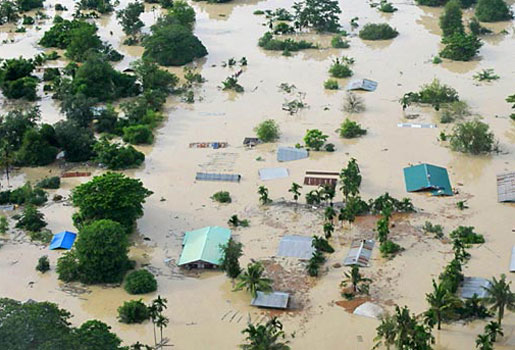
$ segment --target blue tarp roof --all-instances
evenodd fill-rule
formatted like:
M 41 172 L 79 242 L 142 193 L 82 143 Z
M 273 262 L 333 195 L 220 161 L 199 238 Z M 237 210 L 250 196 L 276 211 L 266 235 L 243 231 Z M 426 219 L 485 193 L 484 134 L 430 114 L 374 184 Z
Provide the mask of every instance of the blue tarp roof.
M 452 196 L 453 193 L 448 174 L 445 168 L 427 164 L 422 164 L 418 165 L 412 166 L 403 169 L 406 187 L 407 192 L 412 192 L 430 190 L 433 195 L 445 195 Z
M 50 244 L 49 248 L 50 250 L 57 249 L 65 249 L 70 250 L 76 238 L 76 233 L 71 232 L 67 231 L 63 231 L 54 235 Z

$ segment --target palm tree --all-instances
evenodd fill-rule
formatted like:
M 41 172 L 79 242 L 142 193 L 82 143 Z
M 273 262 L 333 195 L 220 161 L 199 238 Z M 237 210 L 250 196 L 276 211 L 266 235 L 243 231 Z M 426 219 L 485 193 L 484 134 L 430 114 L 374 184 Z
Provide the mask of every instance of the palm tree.
M 329 221 L 327 222 L 332 222 L 335 216 L 336 216 L 336 212 L 334 208 L 335 207 L 329 206 L 325 209 L 324 214 L 325 220 Z
M 257 291 L 268 292 L 272 292 L 272 287 L 271 285 L 273 281 L 271 279 L 262 277 L 264 270 L 263 263 L 257 262 L 252 264 L 249 263 L 246 270 L 238 277 L 239 281 L 236 285 L 234 290 L 236 291 L 240 290 L 244 288 L 250 293 L 252 297 L 256 297 Z
M 293 194 L 294 201 L 297 202 L 301 194 L 299 190 L 302 189 L 302 186 L 294 182 L 293 182 L 290 189 L 287 191 Z
M 453 240 L 453 250 L 455 257 L 455 259 L 461 262 L 462 263 L 466 262 L 470 257 L 471 255 L 466 250 L 466 246 L 461 239 L 457 238 Z
M 327 222 L 323 224 L 323 229 L 325 236 L 325 238 L 328 239 L 332 236 L 332 234 L 334 231 L 334 226 L 331 222 Z
M 493 350 L 493 344 L 489 335 L 485 334 L 479 334 L 476 339 L 476 348 L 479 350 Z
M 242 331 L 243 334 L 247 334 L 246 340 L 247 344 L 240 345 L 241 349 L 246 350 L 289 350 L 288 341 L 283 341 L 285 335 L 282 324 L 275 316 L 266 323 L 255 326 L 253 324 L 249 323 L 246 329 Z
M 501 327 L 499 323 L 494 321 L 491 321 L 485 326 L 484 331 L 485 329 L 485 334 L 489 336 L 492 342 L 496 342 L 497 335 L 501 336 L 501 338 L 504 334 Z
M 353 265 L 350 273 L 345 271 L 344 276 L 347 278 L 341 282 L 341 286 L 344 287 L 351 283 L 353 290 L 355 294 L 361 293 L 368 294 L 368 284 L 373 281 L 368 278 L 363 277 L 359 270 L 359 265 Z
M 162 334 L 163 328 L 166 328 L 169 322 L 169 319 L 161 314 L 159 314 L 157 318 L 155 323 L 158 328 L 159 326 L 160 332 L 160 343 L 159 341 L 160 347 L 163 347 L 163 332 Z M 156 347 L 157 349 L 157 344 Z
M 268 189 L 264 186 L 259 186 L 257 193 L 260 195 L 259 201 L 264 205 L 267 204 L 271 202 L 271 200 L 268 196 Z
M 152 301 L 151 305 L 148 307 L 151 320 L 153 324 L 154 340 L 156 348 L 157 348 L 156 326 L 160 327 L 161 333 L 161 343 L 162 341 L 162 326 L 166 327 L 168 320 L 163 315 L 162 317 L 162 312 L 167 308 L 166 304 L 168 299 L 162 298 L 158 294 L 158 297 Z M 166 319 L 166 321 L 162 320 Z
M 506 283 L 506 278 L 505 274 L 501 274 L 501 279 L 499 280 L 493 277 L 489 287 L 482 287 L 487 291 L 488 295 L 484 300 L 486 303 L 491 305 L 491 310 L 498 313 L 497 321 L 500 327 L 504 314 L 506 308 L 511 311 L 515 311 L 515 293 L 512 292 L 510 286 L 512 282 Z
M 430 310 L 433 311 L 436 318 L 437 324 L 437 329 L 440 330 L 441 328 L 442 314 L 446 311 L 451 309 L 459 303 L 459 300 L 452 294 L 449 291 L 442 283 L 436 284 L 435 280 L 433 280 L 433 292 L 426 294 L 426 299 L 430 306 Z
M 373 348 L 374 350 L 383 344 L 385 345 L 387 350 L 389 350 L 391 346 L 395 344 L 396 332 L 396 323 L 394 318 L 390 315 L 386 315 L 381 319 L 381 323 L 376 329 L 377 335 L 373 340 L 377 342 Z

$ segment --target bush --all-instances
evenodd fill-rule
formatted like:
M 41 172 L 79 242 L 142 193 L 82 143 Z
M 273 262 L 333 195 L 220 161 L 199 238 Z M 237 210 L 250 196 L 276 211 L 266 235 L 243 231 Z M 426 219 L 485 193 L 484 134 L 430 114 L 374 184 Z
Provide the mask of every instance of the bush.
M 306 134 L 304 138 L 304 141 L 307 147 L 312 148 L 316 151 L 319 151 L 320 149 L 324 144 L 328 137 L 328 135 L 324 135 L 320 130 L 316 129 L 310 129 L 312 130 L 307 130 Z
M 211 199 L 220 203 L 231 203 L 232 200 L 229 192 L 225 191 L 219 191 L 212 195 Z
M 341 60 L 337 58 L 333 62 L 329 70 L 330 75 L 335 78 L 345 78 L 349 77 L 353 75 L 353 73 L 348 63 L 343 60 Z
M 38 211 L 34 205 L 29 204 L 25 206 L 23 213 L 21 217 L 16 224 L 15 228 L 20 228 L 24 229 L 28 231 L 37 232 L 41 231 L 47 224 L 44 220 L 44 215 Z
M 333 79 L 329 79 L 324 82 L 324 88 L 330 90 L 337 90 L 339 89 L 339 85 L 337 80 Z
M 495 73 L 493 69 L 483 69 L 483 70 L 477 73 L 473 76 L 474 79 L 478 81 L 487 81 L 489 82 L 493 80 L 498 80 L 500 77 L 496 74 Z
M 36 77 L 31 75 L 35 67 L 32 61 L 21 58 L 17 59 L 5 59 L 0 67 L 0 87 L 5 97 L 12 99 L 17 99 L 24 98 L 30 101 L 33 101 L 37 99 L 36 91 L 38 80 Z
M 393 28 L 386 23 L 377 24 L 369 23 L 362 28 L 359 33 L 359 37 L 364 40 L 386 40 L 395 38 L 399 33 Z
M 449 0 L 416 0 L 417 4 L 424 6 L 437 7 L 442 6 Z
M 123 141 L 128 142 L 132 144 L 150 144 L 153 142 L 154 138 L 151 128 L 147 125 L 134 125 L 123 128 Z
M 450 238 L 454 239 L 458 239 L 460 240 L 465 244 L 481 244 L 485 242 L 484 236 L 480 234 L 475 233 L 474 231 L 474 227 L 470 226 L 459 226 L 459 227 L 450 233 Z
M 341 125 L 340 130 L 339 128 L 340 137 L 347 138 L 355 138 L 366 134 L 367 130 L 366 129 L 362 129 L 360 125 L 357 123 L 346 118 L 344 122 Z
M 45 191 L 39 188 L 32 188 L 31 184 L 28 182 L 20 187 L 14 190 L 9 190 L 0 192 L 0 204 L 16 204 L 20 205 L 27 204 L 31 204 L 37 206 L 44 204 L 47 200 L 47 195 Z
M 457 101 L 446 104 L 443 108 L 440 123 L 450 123 L 456 120 L 461 120 L 466 117 L 471 115 L 470 109 L 467 103 L 463 101 Z
M 80 3 L 80 8 L 83 9 L 95 10 L 102 14 L 108 13 L 113 11 L 114 7 L 111 3 L 110 0 L 80 0 L 79 5 Z
M 44 71 L 43 77 L 43 81 L 52 81 L 61 75 L 59 69 L 60 68 L 46 68 Z
M 412 92 L 406 93 L 400 101 L 403 106 L 403 109 L 413 103 L 428 104 L 432 105 L 437 111 L 439 110 L 441 105 L 454 102 L 459 100 L 459 95 L 455 89 L 444 84 L 441 84 L 438 79 L 434 79 L 430 84 L 426 84 L 422 86 L 420 92 Z
M 403 250 L 403 248 L 399 245 L 390 240 L 386 241 L 380 245 L 379 249 L 383 257 L 391 257 L 397 253 Z
M 23 12 L 38 8 L 43 8 L 43 1 L 45 0 L 17 0 L 16 2 L 20 11 L 24 11 Z
M 58 259 L 56 271 L 58 275 L 59 280 L 61 280 L 65 282 L 69 282 L 74 281 L 79 279 L 79 265 L 76 254 L 75 249 L 65 253 Z
M 284 40 L 274 39 L 272 33 L 266 32 L 258 41 L 258 46 L 266 50 L 279 51 L 283 51 L 292 52 L 299 51 L 304 49 L 317 48 L 312 42 L 304 41 L 306 40 L 296 41 L 289 38 Z
M 474 121 L 466 122 L 456 125 L 450 138 L 450 145 L 453 150 L 465 153 L 478 154 L 491 152 L 495 149 L 494 140 L 494 136 L 492 132 L 490 132 L 488 124 L 476 120 Z
M 435 237 L 439 239 L 443 238 L 444 234 L 443 233 L 443 227 L 440 225 L 439 224 L 435 225 L 428 221 L 426 221 L 423 227 L 423 230 L 426 232 L 435 234 Z
M 444 49 L 440 52 L 440 56 L 446 58 L 453 60 L 460 61 L 469 61 L 476 56 L 480 49 L 483 44 L 477 36 L 473 34 L 465 34 L 460 32 L 456 32 L 448 37 L 444 37 L 441 42 L 445 44 Z
M 331 46 L 334 48 L 344 49 L 350 47 L 349 41 L 343 39 L 341 35 L 336 35 L 332 37 L 331 42 Z
M 50 265 L 49 261 L 48 256 L 44 255 L 38 259 L 38 263 L 36 267 L 36 270 L 41 272 L 44 273 L 49 270 L 50 270 Z
M 102 108 L 101 110 L 94 114 L 94 130 L 98 133 L 114 133 L 116 129 L 116 125 L 118 121 L 118 114 L 112 106 L 108 105 L 106 108 Z
M 476 17 L 475 17 L 470 20 L 469 25 L 468 24 L 471 33 L 477 36 L 480 35 L 484 34 L 488 34 L 492 32 L 492 31 L 487 28 L 483 27 L 479 22 Z
M 512 18 L 512 14 L 510 8 L 504 0 L 479 0 L 475 8 L 475 14 L 478 20 L 482 22 L 493 22 L 509 20 Z
M 60 177 L 56 176 L 52 177 L 43 179 L 36 184 L 36 187 L 47 189 L 58 189 L 60 186 L 61 180 L 60 182 Z
M 4 216 L 0 216 L 0 235 L 2 235 L 6 234 L 9 229 L 9 224 L 6 217 Z
M 460 6 L 459 0 L 451 0 L 445 5 L 444 12 L 440 18 L 440 27 L 442 30 L 444 37 L 449 36 L 455 33 L 464 33 L 464 27 L 462 21 L 462 12 Z
M 295 19 L 300 29 L 308 27 L 312 28 L 319 32 L 336 32 L 340 29 L 339 18 L 338 16 L 341 12 L 338 1 L 334 0 L 305 0 L 294 4 Z
M 157 289 L 157 282 L 153 274 L 146 270 L 136 270 L 138 271 L 133 271 L 128 274 L 125 281 L 124 288 L 129 294 L 144 294 L 156 291 Z
M 398 10 L 397 8 L 396 8 L 390 3 L 385 0 L 382 0 L 379 5 L 378 10 L 381 12 L 388 13 L 392 13 Z
M 145 156 L 142 152 L 137 151 L 133 146 L 123 146 L 117 143 L 109 143 L 106 138 L 94 144 L 93 150 L 96 154 L 95 161 L 105 166 L 111 170 L 120 170 L 139 167 L 144 162 Z
M 143 303 L 141 299 L 137 300 L 133 300 L 124 302 L 124 304 L 117 309 L 118 313 L 118 318 L 119 322 L 126 323 L 126 324 L 141 323 L 149 318 L 150 316 L 148 307 Z
M 254 130 L 256 133 L 259 139 L 264 142 L 272 142 L 278 139 L 280 134 L 279 127 L 277 123 L 274 120 L 270 119 L 264 121 L 254 128 Z

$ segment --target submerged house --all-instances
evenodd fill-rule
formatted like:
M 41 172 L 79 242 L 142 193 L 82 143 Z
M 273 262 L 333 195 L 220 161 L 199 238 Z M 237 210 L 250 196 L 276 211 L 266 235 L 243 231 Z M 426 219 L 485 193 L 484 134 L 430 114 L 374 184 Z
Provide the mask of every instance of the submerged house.
M 497 175 L 497 180 L 498 202 L 515 202 L 515 172 L 510 172 L 512 173 L 508 173 Z
M 49 248 L 50 250 L 59 249 L 64 249 L 69 250 L 71 249 L 76 238 L 77 234 L 69 231 L 64 231 L 54 235 L 51 241 Z
M 256 291 L 256 297 L 253 298 L 250 305 L 262 308 L 281 309 L 287 309 L 290 297 L 288 293 L 278 292 L 273 292 L 267 293 L 260 291 Z
M 306 149 L 291 147 L 279 147 L 277 150 L 277 159 L 279 162 L 283 162 L 297 160 L 307 158 L 309 154 L 307 150 Z
M 178 266 L 189 268 L 194 268 L 209 269 L 216 268 L 221 264 L 222 254 L 221 245 L 225 245 L 231 237 L 231 230 L 222 227 L 214 226 L 211 226 L 193 231 L 186 232 L 183 241 L 183 248 L 178 262 Z
M 306 171 L 304 179 L 304 185 L 309 186 L 314 186 L 329 185 L 336 186 L 339 180 L 339 172 L 327 171 Z
M 453 193 L 447 170 L 445 168 L 425 163 L 404 168 L 404 176 L 407 192 L 430 191 L 433 195 L 438 196 L 442 195 L 451 196 L 453 195 Z
M 359 265 L 360 267 L 364 267 L 369 266 L 369 262 L 371 258 L 373 249 L 375 244 L 375 240 L 353 240 L 349 252 L 347 256 L 344 260 L 344 265 L 349 266 L 355 265 Z
M 378 85 L 378 83 L 374 81 L 367 79 L 361 79 L 357 80 L 354 80 L 349 83 L 345 89 L 349 91 L 354 90 L 358 90 L 371 91 L 369 92 L 375 91 Z
M 312 256 L 316 249 L 312 246 L 313 238 L 311 237 L 302 236 L 294 235 L 289 236 L 285 236 L 280 240 L 277 256 L 286 257 L 293 257 L 297 258 L 301 260 L 309 260 Z

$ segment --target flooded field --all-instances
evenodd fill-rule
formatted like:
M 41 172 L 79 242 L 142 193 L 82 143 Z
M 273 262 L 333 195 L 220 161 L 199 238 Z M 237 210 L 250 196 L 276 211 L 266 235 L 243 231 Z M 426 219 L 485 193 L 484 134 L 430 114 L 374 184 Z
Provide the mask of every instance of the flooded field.
M 446 235 L 460 225 L 473 226 L 486 238 L 486 243 L 469 249 L 472 256 L 465 268 L 464 275 L 488 278 L 505 273 L 512 282 L 515 278 L 508 270 L 511 250 L 515 242 L 515 204 L 497 202 L 496 174 L 515 171 L 515 122 L 509 119 L 510 105 L 504 99 L 515 92 L 515 22 L 484 24 L 495 33 L 486 36 L 478 58 L 469 62 L 444 61 L 441 65 L 431 63 L 442 47 L 438 21 L 443 8 L 428 8 L 409 2 L 392 2 L 399 10 L 392 14 L 383 14 L 361 0 L 340 1 L 342 26 L 350 33 L 348 49 L 331 49 L 331 35 L 303 34 L 292 37 L 317 42 L 321 48 L 301 51 L 284 58 L 279 51 L 266 51 L 257 46 L 258 40 L 267 30 L 265 17 L 253 15 L 256 10 L 291 8 L 293 0 L 235 0 L 226 4 L 191 2 L 198 16 L 194 31 L 210 53 L 194 63 L 207 81 L 195 90 L 197 101 L 189 105 L 176 96 L 167 98 L 166 119 L 157 132 L 153 146 L 136 147 L 147 155 L 143 167 L 123 173 L 142 180 L 144 186 L 155 193 L 144 204 L 144 216 L 138 220 L 129 256 L 157 276 L 158 292 L 142 296 L 145 303 L 159 295 L 168 299 L 166 314 L 171 324 L 163 331 L 176 350 L 236 349 L 244 337 L 241 332 L 249 321 L 265 320 L 270 313 L 280 316 L 293 349 L 372 349 L 379 320 L 352 315 L 335 303 L 342 300 L 340 283 L 347 268 L 340 265 L 354 238 L 374 238 L 376 217 L 359 218 L 351 225 L 337 224 L 331 243 L 337 252 L 328 256 L 322 275 L 316 279 L 302 273 L 303 265 L 296 260 L 275 257 L 280 238 L 286 235 L 323 235 L 323 212 L 305 205 L 291 205 L 290 183 L 302 183 L 305 170 L 339 171 L 352 158 L 357 158 L 362 175 L 361 196 L 366 199 L 388 192 L 396 198 L 409 197 L 418 213 L 393 215 L 391 237 L 406 249 L 392 260 L 384 259 L 375 248 L 370 266 L 362 271 L 371 278 L 370 299 L 391 312 L 394 304 L 407 305 L 415 314 L 427 310 L 425 294 L 432 290 L 432 282 L 452 258 L 452 246 L 423 233 L 422 226 L 426 220 L 443 225 Z M 23 300 L 52 301 L 71 312 L 76 325 L 94 317 L 110 325 L 126 345 L 153 342 L 152 324 L 128 325 L 116 321 L 117 309 L 125 300 L 138 299 L 121 288 L 61 283 L 54 268 L 60 253 L 33 242 L 16 229 L 7 236 L 0 236 L 0 296 Z M 250 227 L 233 229 L 233 236 L 244 245 L 241 266 L 259 259 L 286 269 L 278 276 L 297 275 L 288 287 L 299 302 L 299 309 L 271 313 L 250 306 L 250 296 L 244 292 L 232 292 L 233 284 L 222 272 L 189 273 L 177 267 L 184 232 L 207 226 L 227 226 L 227 219 L 234 214 L 250 220 Z M 453 125 L 439 123 L 439 113 L 427 107 L 409 107 L 404 112 L 398 101 L 406 93 L 436 79 L 455 88 L 464 102 L 489 125 L 499 143 L 499 153 L 474 156 L 452 151 L 438 140 L 441 131 L 450 132 Z M 375 92 L 357 92 L 367 106 L 365 112 L 349 115 L 343 111 L 344 90 L 326 90 L 322 87 L 333 59 L 346 55 L 355 58 L 352 79 L 339 79 L 341 87 L 354 78 L 367 78 L 379 82 Z M 406 193 L 402 168 L 422 162 L 447 167 L 452 185 L 460 191 L 456 196 L 436 197 L 421 193 Z M 32 57 L 43 50 L 36 42 L 52 24 L 55 0 L 45 1 L 45 13 L 51 18 L 28 28 L 26 33 L 13 33 L 14 26 L 5 24 L 0 28 L 1 58 Z M 442 331 L 434 331 L 437 350 L 473 350 L 476 336 L 483 331 L 484 321 L 444 324 Z M 307 129 L 317 128 L 329 136 L 327 142 L 335 144 L 336 152 L 311 152 L 309 158 L 286 163 L 276 162 L 277 145 L 291 146 L 301 143 Z M 75 210 L 67 199 L 71 189 L 91 178 L 63 179 L 61 189 L 48 191 L 65 196 L 65 201 L 50 202 L 42 208 L 51 231 L 73 230 L 72 215 Z M 113 65 L 120 71 L 142 55 L 143 47 L 122 45 L 125 37 L 113 13 L 96 20 L 101 39 L 109 42 L 126 57 Z M 387 22 L 398 30 L 399 36 L 392 40 L 375 42 L 361 40 L 348 23 L 356 16 L 359 24 Z M 279 142 L 262 144 L 250 149 L 242 145 L 243 138 L 256 136 L 252 128 L 265 119 L 276 119 L 281 129 Z M 17 169 L 11 176 L 12 188 L 63 171 L 58 165 Z M 221 62 L 243 57 L 249 60 L 238 81 L 246 91 L 240 94 L 221 90 L 221 81 L 241 68 L 224 67 Z M 42 122 L 52 123 L 65 118 L 54 99 L 39 90 Z M 508 312 L 503 321 L 504 336 L 495 343 L 495 350 L 515 349 L 515 313 Z M 296 96 L 279 90 L 280 83 L 294 84 L 308 106 L 292 116 L 281 105 Z M 349 140 L 340 138 L 337 129 L 346 117 L 358 122 L 369 132 L 363 137 Z M 198 171 L 241 174 L 240 183 L 194 181 Z M 258 168 L 288 167 L 289 177 L 265 182 L 259 179 Z M 488 83 L 474 81 L 473 74 L 492 67 L 501 79 Z M 144 32 L 154 23 L 161 10 L 145 3 Z M 228 141 L 227 149 L 189 148 L 190 142 Z M 48 254 L 52 268 L 46 275 L 33 270 L 39 256 Z M 274 204 L 261 207 L 256 191 L 259 185 L 267 186 Z M 218 204 L 209 197 L 219 190 L 229 191 L 233 199 L 231 204 Z M 437 128 L 400 128 L 398 122 L 437 123 Z M 74 169 L 100 174 L 103 170 L 78 164 Z M 15 104 L 0 97 L 2 115 Z M 469 209 L 458 210 L 456 203 L 465 199 Z M 182 78 L 182 67 L 167 68 Z M 75 2 L 68 0 L 59 2 L 71 9 Z M 473 10 L 464 10 L 464 18 L 471 17 Z M 313 187 L 304 186 L 302 199 Z M 124 8 L 129 1 L 121 0 L 117 8 Z M 63 68 L 66 60 L 51 61 Z M 419 115 L 414 121 L 405 117 L 410 114 Z M 64 18 L 71 18 L 72 10 L 63 13 Z M 337 203 L 343 196 L 337 191 Z

